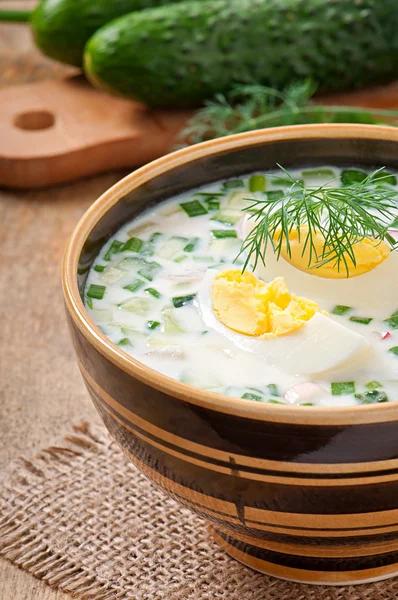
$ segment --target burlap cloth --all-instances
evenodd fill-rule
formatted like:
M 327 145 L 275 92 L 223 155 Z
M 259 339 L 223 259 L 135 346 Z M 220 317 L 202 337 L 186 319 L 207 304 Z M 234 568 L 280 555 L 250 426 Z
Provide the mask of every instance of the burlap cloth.
M 133 467 L 103 429 L 90 427 L 86 422 L 74 427 L 59 444 L 43 450 L 32 460 L 21 459 L 8 470 L 0 495 L 0 553 L 20 567 L 53 586 L 84 600 L 351 600 L 393 600 L 398 598 L 398 579 L 375 584 L 337 588 L 292 584 L 256 573 L 230 558 L 212 541 L 203 522 L 155 488 Z

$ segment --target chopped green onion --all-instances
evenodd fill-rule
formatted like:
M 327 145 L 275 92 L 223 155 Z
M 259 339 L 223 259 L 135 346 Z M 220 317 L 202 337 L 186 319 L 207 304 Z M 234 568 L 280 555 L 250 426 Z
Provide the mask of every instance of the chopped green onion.
M 204 335 L 208 333 L 208 330 L 205 330 L 200 333 L 203 335 Z
M 184 252 L 192 252 L 195 248 L 196 247 L 198 242 L 199 242 L 199 238 L 192 238 L 190 241 L 183 249 Z
M 398 356 L 398 346 L 394 346 L 389 349 L 389 353 L 393 354 L 397 356 Z
M 360 170 L 356 169 L 346 169 L 341 172 L 341 182 L 343 186 L 352 185 L 356 183 L 360 183 L 365 180 L 368 175 L 365 171 Z
M 91 298 L 98 299 L 103 299 L 105 293 L 106 287 L 101 285 L 91 284 L 87 292 L 87 296 Z
M 220 202 L 217 200 L 213 200 L 209 198 L 205 200 L 207 207 L 208 211 L 215 211 L 220 209 Z
M 245 393 L 240 397 L 243 399 L 253 400 L 256 401 L 260 402 L 263 401 L 263 398 L 255 394 L 249 393 Z
M 271 394 L 275 396 L 280 396 L 279 389 L 278 391 L 278 387 L 276 384 L 270 383 L 272 384 L 268 384 L 267 387 L 270 393 Z
M 378 390 L 370 390 L 360 394 L 355 394 L 355 397 L 360 400 L 364 404 L 369 404 L 386 402 L 388 401 L 388 397 L 384 391 Z
M 272 175 L 272 184 L 275 185 L 289 186 L 290 187 L 293 185 L 298 184 L 302 186 L 304 185 L 304 180 L 302 179 L 297 179 L 293 180 L 287 177 L 283 177 Z
M 356 323 L 368 325 L 373 319 L 374 318 L 369 318 L 352 316 L 349 320 Z
M 369 382 L 364 386 L 370 390 L 375 390 L 383 387 L 382 384 L 377 381 L 373 381 Z
M 153 330 L 157 328 L 161 325 L 161 323 L 157 321 L 153 321 L 151 320 L 147 322 L 147 325 L 148 329 Z
M 130 342 L 129 338 L 126 337 L 122 339 L 118 342 L 119 347 L 120 346 L 124 346 L 131 345 Z
M 398 329 L 398 314 L 395 314 L 395 312 L 392 316 L 384 321 L 391 329 Z
M 230 225 L 234 225 L 241 219 L 242 215 L 239 211 L 233 210 L 222 210 L 217 213 L 213 216 L 211 220 L 219 222 L 225 224 Z
M 340 316 L 344 315 L 348 312 L 352 310 L 352 307 L 348 306 L 340 305 L 336 305 L 331 312 L 332 314 Z
M 161 269 L 161 265 L 155 262 L 145 262 L 143 266 L 138 272 L 139 276 L 140 275 L 151 282 L 155 276 L 160 269 Z
M 223 189 L 227 190 L 230 189 L 244 187 L 244 183 L 243 180 L 239 179 L 232 179 L 234 180 L 225 181 L 222 185 Z
M 311 178 L 320 177 L 324 178 L 325 177 L 333 177 L 335 176 L 335 172 L 331 169 L 327 168 L 319 168 L 317 169 L 309 169 L 301 171 L 301 175 L 305 178 L 306 177 Z
M 310 402 L 306 402 L 304 403 L 300 403 L 299 406 L 314 406 L 314 404 Z
M 159 241 L 159 239 L 163 237 L 163 234 L 159 232 L 154 232 L 150 237 L 148 241 L 150 242 L 148 243 L 154 243 L 158 241 Z
M 84 267 L 79 267 L 77 271 L 79 275 L 82 275 L 86 273 L 90 270 L 90 265 L 88 265 Z
M 331 383 L 331 391 L 332 395 L 336 396 L 338 395 L 355 394 L 355 383 L 353 382 L 338 382 L 336 383 Z
M 175 259 L 174 258 L 174 262 L 178 263 L 182 262 L 188 258 L 186 255 L 181 255 Z
M 208 214 L 208 210 L 204 207 L 202 203 L 197 200 L 193 200 L 193 201 L 182 203 L 180 205 L 181 207 L 186 213 L 190 218 L 203 215 Z
M 273 201 L 279 200 L 280 199 L 284 196 L 284 192 L 281 190 L 274 190 L 266 192 L 265 193 L 265 194 L 268 200 Z
M 172 302 L 175 308 L 179 308 L 191 302 L 196 296 L 196 294 L 192 294 L 192 295 L 181 296 L 172 298 Z
M 120 251 L 125 251 L 140 252 L 141 249 L 144 243 L 140 238 L 135 237 L 131 237 L 123 246 L 122 250 Z
M 161 294 L 155 288 L 149 287 L 150 288 L 146 288 L 145 291 L 146 292 L 156 298 L 160 298 Z
M 281 404 L 281 405 L 285 404 L 285 403 L 279 400 L 272 398 L 267 400 L 267 403 L 276 404 Z
M 234 230 L 212 230 L 211 233 L 212 234 L 214 238 L 218 239 L 231 238 L 237 238 L 237 232 Z
M 254 175 L 250 177 L 249 182 L 249 188 L 250 192 L 261 192 L 265 190 L 266 183 L 266 179 L 265 176 L 261 175 Z
M 104 260 L 110 261 L 112 257 L 113 254 L 119 253 L 124 245 L 123 242 L 117 241 L 119 240 L 113 240 L 111 244 L 104 256 Z
M 127 285 L 122 288 L 124 289 L 133 292 L 137 291 L 140 288 L 144 285 L 144 281 L 138 279 Z
M 397 176 L 388 171 L 384 169 L 380 171 L 373 177 L 373 181 L 376 181 L 381 180 L 382 184 L 394 185 L 392 186 L 397 185 Z
M 93 309 L 93 303 L 91 298 L 87 296 L 86 298 L 86 302 L 87 306 L 91 309 Z
M 106 267 L 104 265 L 100 265 L 98 264 L 94 266 L 94 270 L 97 272 L 101 272 L 100 273 L 104 271 Z

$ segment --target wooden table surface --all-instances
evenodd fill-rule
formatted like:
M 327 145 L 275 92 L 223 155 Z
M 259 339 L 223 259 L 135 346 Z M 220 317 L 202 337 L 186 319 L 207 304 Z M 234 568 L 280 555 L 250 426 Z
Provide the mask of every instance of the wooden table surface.
M 59 439 L 70 424 L 84 418 L 99 421 L 86 393 L 76 365 L 64 317 L 60 279 L 60 263 L 66 241 L 74 226 L 87 207 L 106 189 L 125 173 L 113 173 L 42 191 L 26 192 L 0 190 L 0 288 L 1 292 L 0 313 L 1 320 L 0 353 L 0 472 L 11 460 L 23 455 L 27 456 Z M 22 83 L 51 76 L 61 76 L 70 72 L 43 58 L 34 48 L 27 25 L 0 24 L 0 86 Z M 70 596 L 57 592 L 6 561 L 0 559 L 0 600 L 70 600 Z M 30 2 L 1 2 L 1 6 L 26 7 Z

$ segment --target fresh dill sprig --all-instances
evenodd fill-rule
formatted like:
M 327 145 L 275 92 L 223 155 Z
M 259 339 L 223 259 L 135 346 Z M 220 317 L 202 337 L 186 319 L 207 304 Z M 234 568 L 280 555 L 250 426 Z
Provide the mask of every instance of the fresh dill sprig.
M 365 109 L 351 106 L 331 106 L 316 104 L 311 101 L 316 91 L 316 86 L 310 79 L 294 83 L 281 91 L 261 85 L 251 84 L 239 85 L 228 95 L 218 94 L 194 115 L 180 135 L 180 142 L 194 144 L 210 139 L 257 129 L 280 126 L 315 123 L 350 123 L 394 125 L 394 120 L 398 122 L 398 110 Z
M 254 221 L 254 226 L 242 245 L 239 256 L 246 255 L 243 271 L 252 263 L 254 269 L 260 260 L 264 265 L 267 250 L 270 245 L 278 260 L 284 247 L 287 254 L 291 258 L 291 248 L 289 238 L 293 231 L 297 231 L 298 242 L 303 240 L 301 257 L 308 253 L 308 268 L 317 268 L 329 263 L 339 271 L 343 267 L 349 276 L 349 259 L 356 267 L 355 244 L 367 238 L 374 238 L 380 242 L 384 241 L 392 248 L 396 243 L 388 231 L 396 215 L 398 195 L 396 190 L 380 186 L 383 181 L 383 168 L 376 170 L 367 176 L 363 181 L 343 187 L 329 187 L 332 182 L 316 187 L 306 187 L 303 182 L 294 178 L 286 169 L 278 165 L 286 177 L 291 180 L 291 184 L 282 197 L 275 199 L 266 195 L 262 198 L 246 198 L 252 203 L 243 209 L 249 214 L 248 219 Z M 321 252 L 315 242 L 315 237 L 321 235 L 324 241 Z

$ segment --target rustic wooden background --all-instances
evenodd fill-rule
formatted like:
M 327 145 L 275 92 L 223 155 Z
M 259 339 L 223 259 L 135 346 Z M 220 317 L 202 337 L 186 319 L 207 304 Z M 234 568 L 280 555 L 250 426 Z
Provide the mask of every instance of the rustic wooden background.
M 0 189 L 0 472 L 11 460 L 23 455 L 27 456 L 59 439 L 69 423 L 76 422 L 82 417 L 97 421 L 97 416 L 86 394 L 75 361 L 64 318 L 60 279 L 60 263 L 66 241 L 75 224 L 86 209 L 100 194 L 125 174 L 120 172 L 84 180 L 44 191 L 20 192 Z M 45 59 L 35 50 L 27 25 L 0 24 L 0 87 L 68 74 L 71 70 Z M 70 596 L 57 592 L 4 560 L 0 560 L 0 600 L 69 600 Z M 35 5 L 33 1 L 15 1 L 5 2 L 0 0 L 0 7 L 26 8 Z

